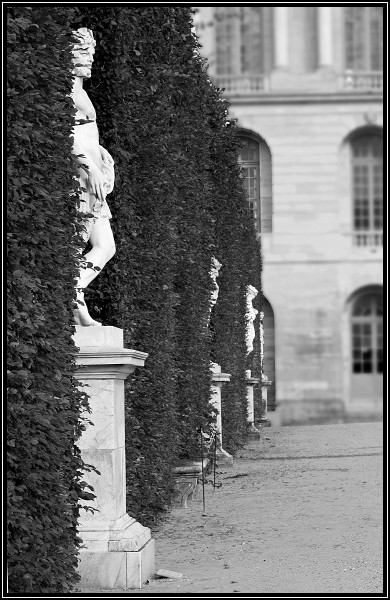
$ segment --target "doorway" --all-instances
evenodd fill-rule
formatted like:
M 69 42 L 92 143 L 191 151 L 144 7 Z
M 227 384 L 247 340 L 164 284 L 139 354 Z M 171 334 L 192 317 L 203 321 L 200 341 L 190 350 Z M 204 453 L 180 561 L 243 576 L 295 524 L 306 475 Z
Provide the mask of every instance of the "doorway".
M 351 405 L 355 402 L 378 402 L 383 396 L 383 300 L 381 291 L 377 289 L 368 289 L 360 292 L 355 298 L 351 305 L 350 323 L 351 339 L 351 351 L 350 364 L 351 382 L 350 395 Z

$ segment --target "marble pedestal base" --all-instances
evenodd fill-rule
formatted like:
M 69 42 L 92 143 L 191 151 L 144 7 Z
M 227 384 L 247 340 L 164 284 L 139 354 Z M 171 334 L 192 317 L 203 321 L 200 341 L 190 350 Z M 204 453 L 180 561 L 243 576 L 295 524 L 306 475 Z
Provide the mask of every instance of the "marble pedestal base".
M 103 590 L 116 589 L 140 589 L 150 576 L 155 573 L 155 555 L 154 540 L 150 539 L 143 547 L 136 551 L 125 551 L 93 552 L 86 550 L 81 550 L 79 556 L 79 561 L 78 570 L 81 576 L 81 580 L 78 586 L 81 589 L 99 589 Z
M 246 386 L 247 400 L 248 422 L 248 438 L 252 440 L 260 440 L 260 431 L 255 427 L 254 423 L 255 419 L 254 410 L 254 386 L 258 384 L 260 380 L 259 378 L 251 376 L 251 372 L 249 369 L 246 373 Z
M 260 419 L 260 423 L 261 427 L 271 427 L 271 421 L 267 417 L 267 393 L 268 387 L 272 385 L 272 381 L 268 380 L 268 379 L 264 374 L 261 383 L 261 394 L 263 409 L 263 413 Z
M 95 500 L 82 503 L 97 510 L 93 512 L 81 509 L 78 532 L 83 542 L 79 555 L 80 589 L 141 588 L 143 583 L 154 573 L 154 542 L 149 528 L 143 526 L 126 513 L 125 424 L 124 399 L 124 381 L 136 368 L 144 365 L 147 354 L 123 348 L 123 331 L 114 327 L 76 327 L 74 340 L 80 351 L 76 358 L 78 369 L 77 378 L 90 398 L 89 404 L 91 411 L 87 418 L 94 424 L 87 426 L 78 443 L 83 460 L 97 469 L 100 473 L 86 472 L 83 479 L 94 488 Z
M 211 388 L 212 396 L 211 403 L 217 411 L 216 427 L 216 431 L 219 441 L 216 453 L 218 465 L 231 466 L 233 465 L 233 457 L 228 452 L 223 449 L 222 434 L 222 405 L 221 390 L 223 384 L 230 381 L 231 375 L 227 373 L 222 373 L 220 365 L 216 363 L 211 363 L 211 369 L 212 373 L 211 378 Z

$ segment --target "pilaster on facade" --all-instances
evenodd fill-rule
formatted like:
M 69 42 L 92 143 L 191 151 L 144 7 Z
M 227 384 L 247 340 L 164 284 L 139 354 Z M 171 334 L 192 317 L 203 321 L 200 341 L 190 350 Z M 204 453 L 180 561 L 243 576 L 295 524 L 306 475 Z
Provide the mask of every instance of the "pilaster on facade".
M 274 46 L 275 54 L 275 68 L 279 70 L 287 70 L 289 65 L 288 52 L 288 6 L 274 6 L 274 32 L 275 48 Z
M 333 67 L 333 42 L 332 19 L 332 7 L 328 6 L 318 6 L 318 21 L 319 43 L 319 67 L 330 69 Z
M 201 7 L 195 7 L 197 11 L 194 16 L 193 22 L 198 40 L 201 46 L 201 52 L 202 56 L 207 57 L 208 63 L 208 74 L 213 78 L 216 74 L 216 43 L 214 13 L 214 7 L 210 6 L 205 6 Z

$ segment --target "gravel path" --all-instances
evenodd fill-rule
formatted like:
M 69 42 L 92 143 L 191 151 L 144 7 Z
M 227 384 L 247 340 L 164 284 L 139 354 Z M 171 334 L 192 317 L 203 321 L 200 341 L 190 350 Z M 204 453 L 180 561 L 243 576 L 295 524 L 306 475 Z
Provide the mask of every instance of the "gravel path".
M 382 423 L 350 423 L 344 424 L 263 428 L 261 441 L 251 442 L 236 456 L 233 467 L 219 467 L 216 479 L 222 485 L 214 491 L 211 484 L 206 485 L 206 510 L 203 514 L 202 489 L 187 509 L 174 509 L 153 536 L 156 541 L 156 569 L 166 569 L 182 573 L 182 579 L 152 579 L 143 589 L 122 591 L 128 594 L 209 594 L 218 593 L 228 595 L 252 593 L 377 594 L 382 593 L 382 513 Z

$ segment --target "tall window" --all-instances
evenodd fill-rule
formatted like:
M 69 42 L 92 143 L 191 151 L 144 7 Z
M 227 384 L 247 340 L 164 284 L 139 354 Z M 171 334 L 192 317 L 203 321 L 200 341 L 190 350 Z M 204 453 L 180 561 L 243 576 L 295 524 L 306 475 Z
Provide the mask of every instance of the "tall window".
M 245 138 L 241 139 L 243 146 L 240 155 L 240 162 L 242 171 L 243 183 L 245 189 L 247 193 L 248 201 L 251 210 L 253 214 L 256 229 L 260 232 L 261 226 L 260 192 L 259 157 L 259 145 L 256 141 Z
M 271 7 L 254 6 L 250 7 L 216 6 L 215 10 L 217 75 L 258 75 L 269 71 L 271 67 L 272 55 L 272 18 Z
M 367 134 L 359 136 L 351 142 L 352 158 L 353 198 L 353 219 L 355 244 L 360 245 L 380 245 L 384 242 L 382 233 L 383 225 L 383 141 L 380 135 Z
M 258 233 L 266 233 L 272 231 L 272 182 L 271 153 L 266 143 L 260 137 L 258 141 L 248 136 L 241 136 L 242 147 L 239 158 L 243 180 L 243 185 L 247 192 L 248 202 L 254 218 L 255 227 Z
M 349 6 L 344 8 L 345 13 L 345 65 L 346 69 L 363 72 L 372 71 L 383 71 L 383 7 L 379 6 Z
M 370 293 L 366 293 L 359 298 L 354 304 L 352 310 L 352 373 L 383 373 L 383 303 L 382 296 L 378 293 L 374 294 Z

